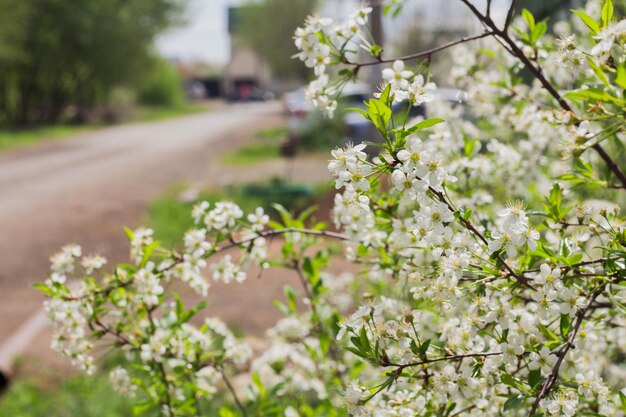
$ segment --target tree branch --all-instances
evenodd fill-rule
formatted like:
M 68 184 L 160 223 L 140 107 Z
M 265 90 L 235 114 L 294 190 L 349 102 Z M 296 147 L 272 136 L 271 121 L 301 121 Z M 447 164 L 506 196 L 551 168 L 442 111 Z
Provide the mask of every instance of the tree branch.
M 432 363 L 444 361 L 457 361 L 462 360 L 468 358 L 481 358 L 500 355 L 503 354 L 500 352 L 488 352 L 484 353 L 472 353 L 453 355 L 446 356 L 430 359 L 425 359 L 421 361 L 413 362 L 405 364 L 385 363 L 380 366 L 387 367 L 395 367 L 397 368 L 394 372 L 400 375 L 405 368 L 418 366 L 425 365 Z
M 228 378 L 225 373 L 224 369 L 221 366 L 216 368 L 221 375 L 237 406 L 240 410 L 243 417 L 248 417 L 247 411 L 240 400 L 233 386 Z
M 483 38 L 494 35 L 489 30 L 481 34 L 469 37 L 464 37 L 452 42 L 420 52 L 391 59 L 382 59 L 374 61 L 364 62 L 363 63 L 353 62 L 346 59 L 342 60 L 345 64 L 354 66 L 354 72 L 358 71 L 362 67 L 394 62 L 397 60 L 405 61 L 407 60 L 424 58 L 429 59 L 436 53 L 460 44 Z
M 534 64 L 524 53 L 515 42 L 508 34 L 508 25 L 514 13 L 515 2 L 513 0 L 507 16 L 507 22 L 502 30 L 497 27 L 490 17 L 484 15 L 468 0 L 461 0 L 471 11 L 489 30 L 487 33 L 491 33 L 497 39 L 506 45 L 505 49 L 524 64 L 524 65 L 559 104 L 564 110 L 574 113 L 573 109 L 545 76 L 539 66 Z M 626 186 L 626 175 L 613 159 L 606 152 L 600 144 L 597 143 L 591 147 L 597 152 L 625 188 Z
M 541 387 L 540 391 L 532 405 L 529 415 L 533 416 L 536 412 L 542 399 L 548 395 L 556 383 L 558 379 L 560 368 L 567 354 L 574 346 L 574 342 L 581 325 L 585 318 L 588 311 L 590 310 L 596 299 L 603 291 L 607 284 L 604 284 L 595 291 L 590 297 L 584 309 L 579 311 L 576 321 L 568 336 L 566 343 L 557 353 L 558 358 L 550 374 Z

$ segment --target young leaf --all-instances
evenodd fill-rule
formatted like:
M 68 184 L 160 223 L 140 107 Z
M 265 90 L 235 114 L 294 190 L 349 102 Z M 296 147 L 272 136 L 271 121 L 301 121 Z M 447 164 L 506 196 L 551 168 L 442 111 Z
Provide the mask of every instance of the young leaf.
M 538 369 L 530 371 L 529 372 L 528 379 L 528 383 L 531 388 L 538 386 L 541 381 L 541 371 Z
M 547 24 L 545 21 L 541 21 L 536 25 L 532 31 L 530 36 L 530 40 L 533 45 L 546 33 L 547 29 Z
M 440 118 L 430 118 L 425 120 L 418 123 L 410 128 L 409 131 L 412 133 L 416 131 L 418 131 L 429 128 L 438 124 L 445 122 L 445 120 Z
M 535 27 L 535 21 L 534 17 L 531 12 L 527 9 L 524 8 L 522 11 L 522 15 L 523 19 L 527 22 L 529 29 L 530 32 L 532 33 Z
M 560 323 L 560 333 L 563 339 L 567 338 L 568 335 L 570 330 L 571 324 L 570 318 L 568 314 L 561 314 Z
M 600 30 L 599 24 L 590 16 L 584 12 L 579 10 L 570 10 L 579 17 L 591 31 L 593 35 L 596 35 Z
M 621 87 L 625 89 L 626 89 L 626 63 L 621 63 L 617 68 L 617 72 L 615 80 L 615 83 L 619 85 Z
M 588 56 L 587 61 L 590 67 L 594 72 L 597 78 L 607 87 L 609 87 L 609 82 L 603 70 L 597 66 L 593 59 L 589 58 Z M 616 78 L 616 83 L 618 83 L 621 87 L 621 85 Z M 619 67 L 618 69 L 618 78 L 619 76 Z
M 620 400 L 621 407 L 622 411 L 626 412 L 626 395 L 625 395 L 621 392 L 618 391 Z
M 518 379 L 507 373 L 506 373 L 501 376 L 501 382 L 506 385 L 519 390 L 523 390 L 524 387 L 522 382 Z
M 510 397 L 505 403 L 503 407 L 503 411 L 505 412 L 514 409 L 519 408 L 523 403 L 525 399 L 524 397 L 520 395 L 515 395 L 517 396 Z
M 571 99 L 579 101 L 590 100 L 605 102 L 611 102 L 618 105 L 622 105 L 625 101 L 613 96 L 603 89 L 589 88 L 587 89 L 576 90 L 568 92 L 565 96 Z
M 602 8 L 601 18 L 602 20 L 602 28 L 606 28 L 610 23 L 611 19 L 613 15 L 614 9 L 613 5 L 612 0 L 606 0 Z
M 322 332 L 320 335 L 320 349 L 325 356 L 328 352 L 330 345 L 330 338 L 327 332 Z

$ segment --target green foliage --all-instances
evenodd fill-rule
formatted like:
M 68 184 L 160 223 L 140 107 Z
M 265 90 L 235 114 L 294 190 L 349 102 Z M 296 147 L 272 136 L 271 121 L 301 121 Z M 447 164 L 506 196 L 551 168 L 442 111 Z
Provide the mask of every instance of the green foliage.
M 72 376 L 43 388 L 33 378 L 21 379 L 14 383 L 0 400 L 0 416 L 22 417 L 127 417 L 132 416 L 132 401 L 122 397 L 113 391 L 105 372 L 92 377 L 86 376 Z
M 185 101 L 185 95 L 182 86 L 182 81 L 176 69 L 168 62 L 164 59 L 160 58 L 155 58 L 145 78 L 141 83 L 138 90 L 138 99 L 141 104 L 152 106 L 163 106 L 178 107 L 183 105 Z
M 213 204 L 218 201 L 231 201 L 237 204 L 246 212 L 252 212 L 257 207 L 262 207 L 270 214 L 276 212 L 271 208 L 274 203 L 280 204 L 289 211 L 296 210 L 301 210 L 306 207 L 317 197 L 321 196 L 327 189 L 327 185 L 320 185 L 313 187 L 286 183 L 279 179 L 275 179 L 268 182 L 252 184 L 244 186 L 230 186 L 219 191 L 209 190 L 202 193 L 198 196 L 198 201 L 207 201 Z M 166 195 L 155 200 L 149 207 L 147 225 L 155 230 L 156 238 L 166 246 L 170 246 L 181 240 L 184 233 L 193 227 L 193 222 L 189 214 L 193 203 L 180 201 L 178 197 L 180 188 L 176 188 Z
M 281 154 L 280 153 L 279 144 L 274 143 L 268 145 L 261 143 L 251 143 L 236 151 L 225 155 L 222 162 L 232 165 L 236 165 L 247 166 L 263 162 L 272 159 L 279 158 Z
M 335 117 L 331 119 L 326 118 L 322 113 L 315 111 L 310 113 L 307 117 L 306 126 L 301 133 L 299 145 L 302 149 L 309 150 L 324 150 L 331 149 L 341 144 L 346 135 L 344 121 L 344 110 L 340 104 L 335 113 Z
M 518 29 L 515 29 L 521 37 L 522 41 L 526 44 L 532 47 L 535 47 L 539 39 L 546 33 L 547 29 L 547 23 L 545 19 L 539 22 L 536 22 L 535 18 L 531 12 L 527 9 L 522 9 L 522 16 L 528 27 L 528 31 L 524 32 Z
M 256 133 L 255 140 L 245 145 L 236 151 L 226 154 L 223 159 L 223 163 L 234 165 L 247 165 L 254 164 L 277 158 L 281 156 L 280 148 L 281 142 L 285 140 L 288 134 L 287 128 L 277 127 L 262 130 Z
M 13 28 L 6 35 L 0 30 L 0 44 L 7 39 L 11 40 L 11 53 L 0 53 L 0 122 L 17 125 L 58 121 L 69 104 L 73 104 L 83 108 L 106 102 L 109 93 L 115 86 L 130 85 L 145 76 L 145 69 L 150 61 L 150 49 L 155 36 L 174 21 L 184 0 L 140 0 L 129 2 L 113 2 L 106 0 L 86 0 L 78 2 L 70 0 L 25 1 L 19 0 L 0 0 L 0 10 L 7 11 L 3 18 L 20 21 L 19 30 Z
M 12 130 L 0 131 L 0 151 L 4 151 L 13 148 L 26 146 L 38 143 L 44 140 L 65 138 L 77 133 L 86 132 L 97 127 L 94 125 L 70 126 L 68 125 L 55 125 L 57 126 L 44 127 L 25 130 Z

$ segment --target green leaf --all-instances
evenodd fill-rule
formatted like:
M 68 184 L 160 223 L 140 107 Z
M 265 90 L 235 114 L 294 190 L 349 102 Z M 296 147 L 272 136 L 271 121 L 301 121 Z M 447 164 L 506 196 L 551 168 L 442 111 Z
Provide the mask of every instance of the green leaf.
M 609 82 L 607 77 L 603 70 L 597 66 L 593 59 L 589 58 L 588 56 L 587 61 L 587 62 L 594 72 L 597 78 L 607 87 L 609 87 Z
M 606 0 L 602 8 L 601 18 L 602 20 L 602 28 L 606 28 L 610 23 L 611 19 L 613 15 L 614 9 L 613 5 L 612 0 Z
M 540 22 L 535 26 L 530 35 L 530 41 L 533 45 L 546 33 L 547 29 L 547 24 L 545 20 Z
M 541 381 L 541 371 L 538 369 L 535 370 L 529 371 L 528 380 L 529 385 L 532 389 L 533 388 L 537 387 Z
M 33 289 L 34 288 L 46 294 L 51 295 L 54 293 L 47 285 L 41 283 L 37 283 L 33 285 Z
M 320 349 L 325 356 L 328 352 L 330 345 L 330 338 L 327 332 L 322 332 L 320 335 Z
M 366 103 L 366 107 L 368 114 L 368 118 L 381 134 L 386 140 L 388 137 L 387 131 L 390 119 L 391 119 L 392 113 L 391 109 L 380 99 L 371 99 Z M 382 95 L 381 93 L 381 98 L 383 98 L 384 91 Z
M 367 336 L 367 333 L 365 327 L 362 327 L 359 334 L 359 340 L 361 345 L 366 351 L 367 352 L 371 352 L 371 347 L 370 342 Z
M 297 311 L 295 294 L 293 290 L 290 286 L 285 286 L 284 289 L 284 293 L 287 299 L 288 303 L 289 310 L 290 312 L 295 314 Z
M 371 45 L 370 50 L 371 55 L 375 57 L 379 57 L 383 50 L 381 46 L 374 44 L 375 45 Z
M 570 318 L 568 314 L 561 314 L 560 321 L 560 332 L 561 336 L 564 340 L 568 335 L 571 327 L 571 323 Z
M 386 104 L 389 103 L 390 99 L 391 89 L 391 84 L 388 84 L 384 90 L 381 93 L 379 97 L 379 100 Z
M 126 235 L 127 235 L 129 241 L 132 241 L 134 236 L 134 234 L 133 230 L 125 226 L 124 225 L 124 230 Z
M 346 111 L 349 111 L 356 112 L 362 115 L 367 119 L 369 120 L 369 116 L 367 112 L 364 110 L 360 108 L 352 107 L 348 108 L 346 108 Z
M 566 97 L 577 101 L 593 100 L 597 101 L 606 102 L 610 102 L 621 106 L 624 104 L 624 100 L 618 98 L 613 96 L 606 91 L 601 89 L 590 88 L 584 89 L 571 91 L 565 94 Z
M 506 385 L 519 390 L 523 390 L 524 386 L 522 382 L 518 379 L 507 373 L 506 373 L 501 376 L 501 382 Z
M 279 214 L 283 222 L 285 227 L 290 227 L 292 223 L 292 219 L 293 219 L 291 215 L 282 205 L 275 203 L 271 205 Z
M 600 31 L 600 27 L 596 20 L 584 12 L 579 10 L 570 10 L 579 17 L 591 31 L 593 35 L 595 35 Z
M 311 276 L 315 274 L 314 266 L 313 265 L 310 257 L 305 257 L 303 261 L 302 268 L 305 274 L 310 277 Z
M 225 406 L 224 406 L 219 409 L 219 417 L 236 417 L 236 416 L 235 412 L 231 410 Z
M 503 407 L 503 412 L 506 412 L 513 409 L 519 408 L 524 402 L 525 398 L 521 395 L 517 395 L 517 396 L 510 397 L 505 403 Z
M 411 133 L 429 128 L 438 124 L 445 122 L 445 120 L 440 118 L 430 118 L 420 122 L 413 126 L 409 129 L 410 133 Z
M 558 183 L 554 183 L 551 190 L 549 196 L 544 197 L 545 201 L 544 207 L 547 215 L 555 221 L 560 222 L 567 214 L 571 209 L 571 207 L 562 207 L 562 196 L 563 198 L 562 190 Z
M 571 266 L 578 263 L 582 261 L 583 257 L 583 254 L 581 253 L 576 253 L 567 258 L 567 262 L 566 262 L 568 266 Z
M 622 410 L 625 412 L 626 412 L 626 395 L 624 394 L 620 391 L 618 391 L 621 405 Z
M 143 414 L 152 408 L 153 408 L 154 404 L 152 401 L 146 401 L 141 403 L 133 405 L 133 414 L 136 416 Z
M 540 324 L 539 323 L 538 328 L 542 334 L 547 340 L 554 341 L 558 341 L 558 336 L 548 328 L 545 326 Z
M 256 371 L 252 373 L 252 381 L 261 396 L 265 393 L 265 387 L 258 373 Z
M 622 62 L 617 68 L 617 71 L 615 81 L 616 85 L 617 84 L 624 89 L 626 89 L 626 63 Z
M 527 9 L 525 7 L 522 11 L 522 15 L 523 19 L 527 22 L 529 29 L 530 32 L 532 33 L 535 27 L 535 19 L 531 12 Z

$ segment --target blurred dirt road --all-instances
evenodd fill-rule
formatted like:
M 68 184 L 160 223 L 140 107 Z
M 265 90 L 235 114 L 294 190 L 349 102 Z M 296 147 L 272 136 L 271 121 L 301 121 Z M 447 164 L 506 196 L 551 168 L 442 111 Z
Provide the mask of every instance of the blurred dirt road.
M 40 307 L 42 299 L 30 285 L 46 278 L 49 265 L 48 258 L 64 244 L 74 242 L 81 244 L 84 253 L 100 253 L 110 259 L 109 264 L 125 260 L 127 248 L 122 226 L 137 227 L 148 203 L 175 182 L 219 183 L 216 155 L 235 148 L 261 128 L 278 124 L 281 119 L 279 106 L 275 103 L 258 103 L 223 107 L 210 112 L 165 121 L 117 126 L 63 140 L 50 142 L 0 155 L 0 344 Z

